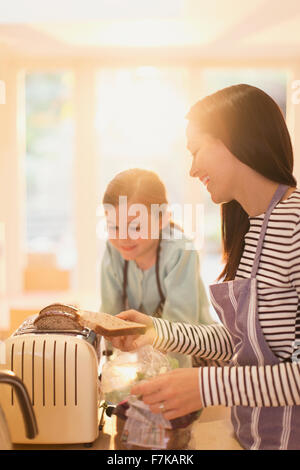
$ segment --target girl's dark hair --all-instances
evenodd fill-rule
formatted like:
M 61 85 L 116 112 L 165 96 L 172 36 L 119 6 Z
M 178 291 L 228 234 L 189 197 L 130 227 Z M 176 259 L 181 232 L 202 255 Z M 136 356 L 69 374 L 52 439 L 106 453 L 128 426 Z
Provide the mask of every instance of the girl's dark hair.
M 282 113 L 279 107 L 271 97 L 260 89 L 246 84 L 241 84 L 225 88 L 206 97 L 195 104 L 188 113 L 187 118 L 203 132 L 205 132 L 222 141 L 235 157 L 265 177 L 272 181 L 290 186 L 296 186 L 296 181 L 293 175 L 293 152 L 289 133 Z M 221 204 L 223 259 L 225 266 L 218 279 L 225 281 L 234 279 L 244 248 L 244 238 L 249 228 L 249 220 L 248 215 L 236 200 Z

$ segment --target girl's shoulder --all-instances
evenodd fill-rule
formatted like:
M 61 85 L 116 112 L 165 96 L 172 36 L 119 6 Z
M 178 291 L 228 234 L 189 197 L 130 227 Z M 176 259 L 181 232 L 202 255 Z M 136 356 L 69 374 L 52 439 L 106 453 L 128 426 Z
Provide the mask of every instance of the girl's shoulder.
M 163 261 L 169 265 L 176 264 L 180 260 L 184 259 L 187 261 L 191 258 L 197 258 L 198 256 L 193 240 L 189 237 L 179 228 L 175 227 L 170 229 L 162 231 L 161 250 L 161 254 Z
M 161 243 L 171 251 L 174 250 L 180 250 L 185 249 L 189 244 L 193 243 L 192 239 L 186 235 L 182 229 L 177 226 L 169 225 L 163 229 L 161 233 L 162 240 Z

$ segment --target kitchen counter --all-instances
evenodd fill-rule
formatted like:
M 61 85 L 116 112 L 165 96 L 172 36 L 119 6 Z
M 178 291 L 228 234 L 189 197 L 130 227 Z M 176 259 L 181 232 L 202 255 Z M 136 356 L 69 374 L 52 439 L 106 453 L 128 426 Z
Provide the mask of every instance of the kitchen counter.
M 233 435 L 233 429 L 230 420 L 230 409 L 220 406 L 218 407 L 208 408 L 204 410 L 198 420 L 192 425 L 191 436 L 189 447 L 192 450 L 243 450 Z M 104 429 L 100 433 L 98 438 L 90 449 L 95 450 L 116 450 L 114 446 L 114 437 L 116 433 L 116 417 L 106 418 Z M 67 445 L 15 445 L 13 449 L 18 450 L 90 450 L 82 444 Z
M 244 450 L 234 436 L 234 432 L 230 418 L 230 408 L 222 406 L 218 406 L 216 407 L 211 407 L 204 409 L 198 420 L 192 424 L 191 437 L 189 445 L 189 449 L 198 450 Z

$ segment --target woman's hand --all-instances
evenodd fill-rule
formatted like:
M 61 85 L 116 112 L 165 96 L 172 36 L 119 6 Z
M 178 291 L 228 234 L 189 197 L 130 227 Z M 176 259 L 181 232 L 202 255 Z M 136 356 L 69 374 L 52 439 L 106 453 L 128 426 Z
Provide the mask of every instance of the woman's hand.
M 150 317 L 135 310 L 127 310 L 115 316 L 124 320 L 131 321 L 143 324 L 147 327 L 145 334 L 141 335 L 133 335 L 113 337 L 106 337 L 107 340 L 112 343 L 113 347 L 114 347 L 123 351 L 132 351 L 146 345 L 150 345 L 153 343 L 155 336 L 155 329 L 151 317 Z
M 144 403 L 150 405 L 150 410 L 154 413 L 162 413 L 165 418 L 169 420 L 177 418 L 198 410 L 202 407 L 199 389 L 198 368 L 183 369 L 174 370 L 134 386 L 130 392 L 134 395 L 141 396 Z

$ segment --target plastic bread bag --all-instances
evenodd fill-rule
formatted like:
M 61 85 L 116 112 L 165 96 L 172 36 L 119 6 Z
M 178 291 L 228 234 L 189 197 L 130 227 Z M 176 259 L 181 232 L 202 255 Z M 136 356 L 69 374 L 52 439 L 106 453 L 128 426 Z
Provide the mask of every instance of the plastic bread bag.
M 158 351 L 151 346 L 144 346 L 138 350 L 130 353 L 126 352 L 117 351 L 113 359 L 104 364 L 102 370 L 101 384 L 102 392 L 106 401 L 112 404 L 117 404 L 129 397 L 132 386 L 142 380 L 146 380 L 157 375 L 165 373 L 179 366 L 177 361 Z

